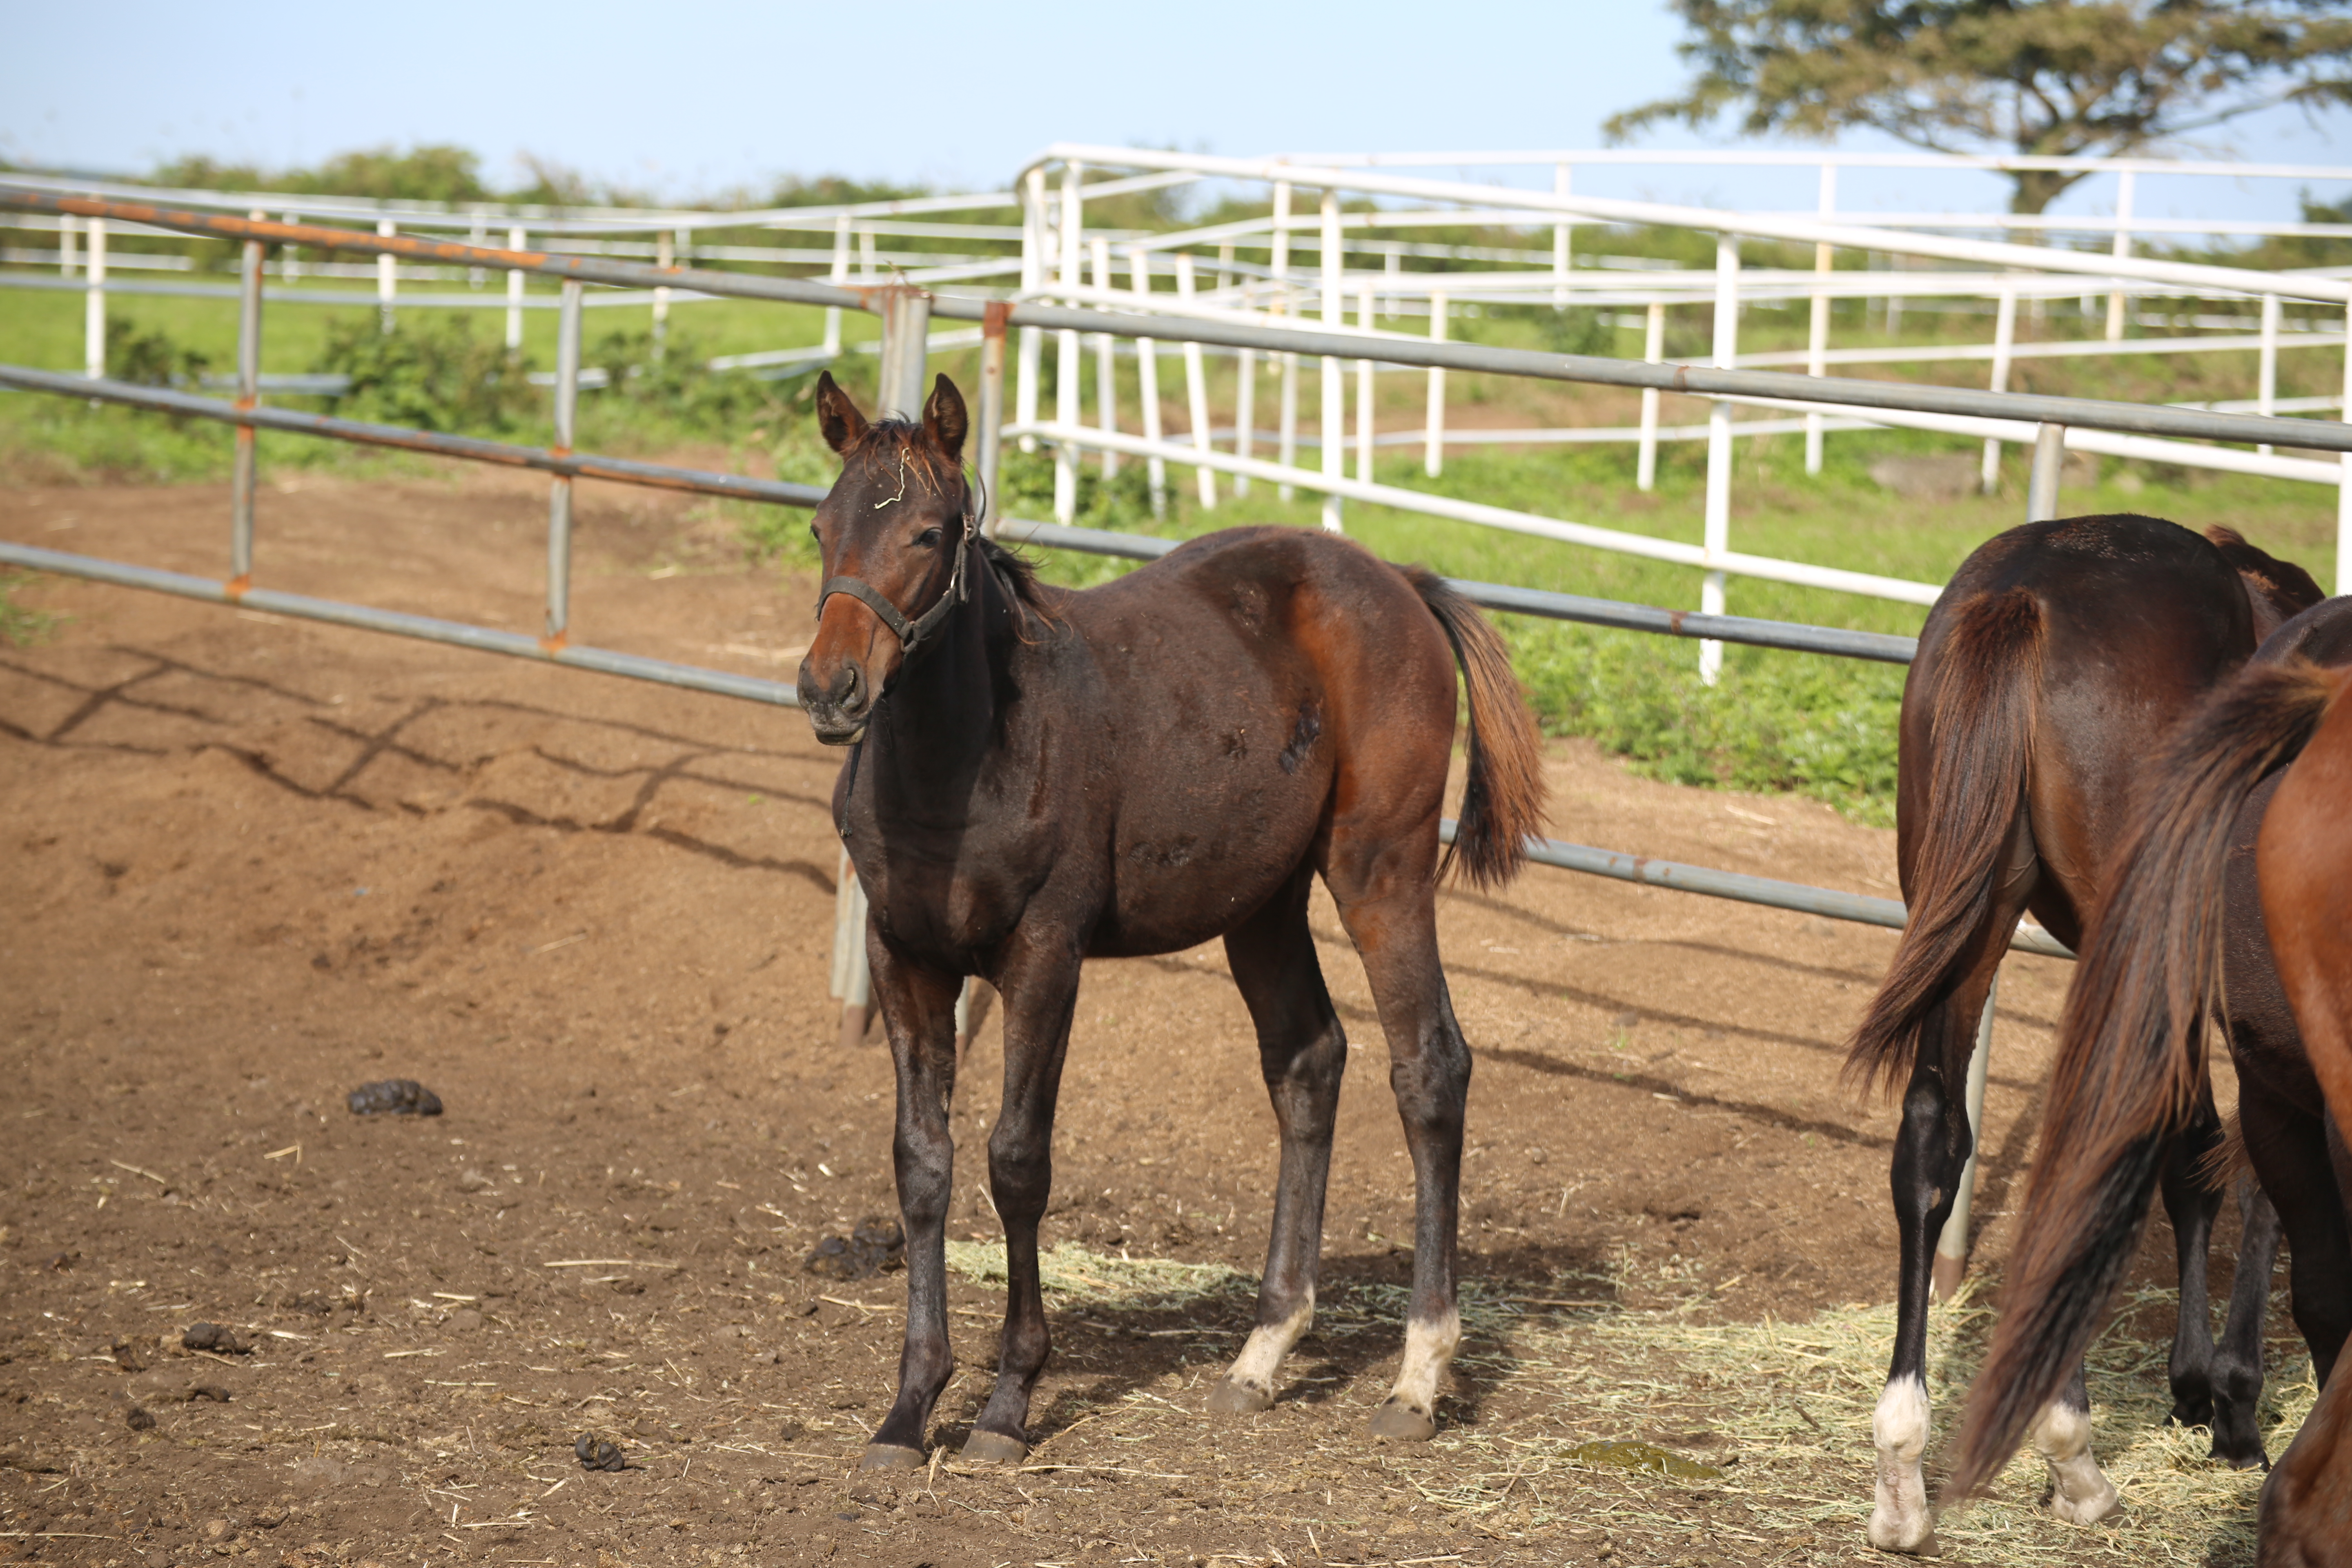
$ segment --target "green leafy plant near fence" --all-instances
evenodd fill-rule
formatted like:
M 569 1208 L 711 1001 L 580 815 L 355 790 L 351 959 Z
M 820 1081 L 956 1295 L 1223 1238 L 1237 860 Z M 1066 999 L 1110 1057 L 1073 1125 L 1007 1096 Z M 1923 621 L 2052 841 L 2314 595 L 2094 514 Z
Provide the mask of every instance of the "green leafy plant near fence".
M 339 321 L 329 330 L 327 347 L 316 369 L 350 377 L 349 390 L 332 400 L 335 412 L 343 416 L 438 431 L 501 434 L 540 416 L 543 396 L 528 383 L 529 362 L 497 342 L 476 337 L 470 318 L 456 313 L 433 316 L 413 311 L 388 332 L 365 320 Z

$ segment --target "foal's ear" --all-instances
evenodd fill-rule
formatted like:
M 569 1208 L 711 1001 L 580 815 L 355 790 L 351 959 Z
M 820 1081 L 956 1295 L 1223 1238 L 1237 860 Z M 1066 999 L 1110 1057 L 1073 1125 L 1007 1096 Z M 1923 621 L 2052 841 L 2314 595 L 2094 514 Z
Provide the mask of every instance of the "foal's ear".
M 968 434 L 969 421 L 965 404 L 954 384 L 943 374 L 937 377 L 934 390 L 924 409 L 925 428 L 951 463 L 961 461 L 961 448 Z
M 821 431 L 830 448 L 837 454 L 843 453 L 865 436 L 869 424 L 846 393 L 840 388 L 826 370 L 820 373 L 814 399 Z

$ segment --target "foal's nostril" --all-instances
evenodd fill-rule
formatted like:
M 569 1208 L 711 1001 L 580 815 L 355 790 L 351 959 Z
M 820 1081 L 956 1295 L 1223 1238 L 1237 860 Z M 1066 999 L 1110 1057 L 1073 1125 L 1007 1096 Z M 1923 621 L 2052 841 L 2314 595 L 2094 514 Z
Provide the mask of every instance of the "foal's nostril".
M 863 709 L 865 692 L 862 668 L 855 661 L 845 663 L 841 674 L 837 679 L 834 700 L 837 709 L 845 714 L 853 714 Z

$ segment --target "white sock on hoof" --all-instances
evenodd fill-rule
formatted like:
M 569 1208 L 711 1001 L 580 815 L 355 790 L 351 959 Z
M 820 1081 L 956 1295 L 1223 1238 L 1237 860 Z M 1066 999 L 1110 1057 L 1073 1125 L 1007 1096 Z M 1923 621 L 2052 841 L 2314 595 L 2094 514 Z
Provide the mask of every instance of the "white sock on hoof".
M 1312 1323 L 1315 1298 L 1310 1288 L 1301 1304 L 1281 1323 L 1255 1327 L 1224 1377 L 1234 1385 L 1271 1395 L 1282 1365 L 1289 1352 Z
M 1924 1382 L 1914 1375 L 1889 1380 L 1874 1415 L 1874 1439 L 1877 1454 L 1874 1505 L 1868 1527 L 1869 1543 L 1883 1552 L 1918 1552 L 1934 1550 L 1934 1528 L 1925 1489 L 1922 1461 L 1931 1433 L 1930 1407 Z
M 1408 1321 L 1402 1362 L 1391 1396 L 1392 1400 L 1425 1415 L 1433 1415 L 1436 1394 L 1458 1346 L 1461 1334 L 1459 1313 L 1450 1309 L 1441 1319 Z
M 2091 1451 L 2091 1424 L 2088 1414 L 2057 1401 L 2046 1406 L 2032 1427 L 2032 1441 L 2047 1466 L 2053 1488 L 2051 1508 L 2059 1520 L 2080 1525 L 2093 1524 L 2113 1514 L 2119 1505 L 2116 1490 L 2098 1467 Z

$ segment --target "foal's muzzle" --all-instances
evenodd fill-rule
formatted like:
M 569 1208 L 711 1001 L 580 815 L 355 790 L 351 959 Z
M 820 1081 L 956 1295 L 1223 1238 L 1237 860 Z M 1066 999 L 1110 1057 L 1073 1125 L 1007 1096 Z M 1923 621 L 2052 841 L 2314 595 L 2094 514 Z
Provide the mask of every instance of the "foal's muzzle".
M 842 659 L 828 685 L 821 689 L 810 663 L 804 659 L 798 675 L 797 689 L 802 707 L 818 741 L 827 745 L 846 745 L 859 739 L 869 718 L 874 693 L 862 662 L 853 658 Z

